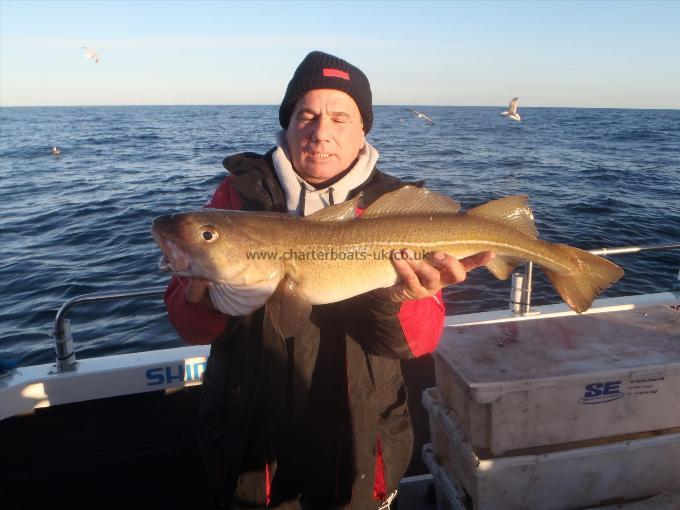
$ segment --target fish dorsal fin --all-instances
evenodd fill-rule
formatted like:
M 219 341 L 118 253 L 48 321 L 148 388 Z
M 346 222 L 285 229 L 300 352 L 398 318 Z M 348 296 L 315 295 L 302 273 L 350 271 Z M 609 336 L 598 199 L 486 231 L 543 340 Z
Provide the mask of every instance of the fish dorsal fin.
M 401 188 L 383 195 L 370 205 L 362 214 L 360 218 L 367 218 L 381 216 L 407 215 L 424 214 L 454 214 L 458 213 L 460 209 L 460 205 L 448 196 L 419 187 L 411 186 L 405 186 Z
M 467 211 L 466 215 L 474 216 L 491 220 L 506 225 L 534 238 L 538 237 L 538 232 L 535 226 L 533 213 L 527 202 L 529 197 L 522 195 L 515 195 L 491 201 L 476 207 Z
M 356 217 L 356 209 L 359 205 L 362 198 L 361 193 L 354 198 L 338 204 L 327 207 L 315 212 L 308 216 L 304 217 L 304 221 L 325 222 L 340 222 L 352 220 Z

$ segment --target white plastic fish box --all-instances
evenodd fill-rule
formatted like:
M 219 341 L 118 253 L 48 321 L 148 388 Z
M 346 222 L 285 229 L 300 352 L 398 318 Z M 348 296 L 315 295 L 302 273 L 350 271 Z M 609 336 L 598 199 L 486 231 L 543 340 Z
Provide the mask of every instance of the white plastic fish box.
M 680 426 L 680 311 L 668 304 L 626 310 L 507 322 L 497 322 L 446 328 L 434 356 L 436 381 L 445 405 L 454 411 L 474 447 L 499 455 L 512 450 L 676 427 Z
M 680 489 L 680 427 L 664 434 L 641 433 L 626 441 L 613 441 L 560 451 L 553 447 L 536 449 L 523 455 L 499 457 L 484 457 L 477 454 L 466 437 L 462 427 L 452 412 L 438 401 L 435 389 L 424 390 L 422 398 L 429 415 L 432 440 L 432 450 L 441 467 L 450 472 L 449 484 L 457 485 L 471 499 L 473 510 L 573 510 L 615 502 L 633 501 L 670 491 Z

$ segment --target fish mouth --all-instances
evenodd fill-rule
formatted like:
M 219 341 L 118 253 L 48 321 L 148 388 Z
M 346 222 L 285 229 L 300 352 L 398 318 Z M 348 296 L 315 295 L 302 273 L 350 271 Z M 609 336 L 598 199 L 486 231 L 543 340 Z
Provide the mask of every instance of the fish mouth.
M 158 266 L 161 271 L 176 273 L 180 273 L 189 269 L 190 263 L 190 258 L 181 248 L 171 241 L 164 239 L 158 239 L 157 241 L 163 253 L 163 255 L 159 261 Z

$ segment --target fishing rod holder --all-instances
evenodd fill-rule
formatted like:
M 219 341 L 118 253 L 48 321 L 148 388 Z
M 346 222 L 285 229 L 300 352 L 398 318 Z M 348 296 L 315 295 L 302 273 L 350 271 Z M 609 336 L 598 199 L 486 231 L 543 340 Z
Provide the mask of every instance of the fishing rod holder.
M 78 304 L 126 299 L 157 297 L 164 295 L 165 288 L 153 288 L 127 292 L 123 292 L 94 294 L 87 294 L 75 297 L 65 302 L 60 308 L 56 315 L 53 336 L 55 344 L 55 370 L 50 371 L 50 374 L 61 373 L 76 370 L 78 366 L 71 329 L 70 322 L 66 317 L 71 308 Z
M 61 329 L 58 333 L 55 328 L 53 335 L 55 343 L 55 366 L 56 370 L 49 373 L 56 373 L 76 370 L 78 365 L 76 359 L 75 352 L 71 330 L 70 320 L 64 318 L 61 323 Z
M 510 310 L 517 315 L 525 315 L 529 314 L 530 310 L 532 286 L 533 272 L 533 263 L 529 260 L 524 266 L 524 272 L 513 272 L 512 276 L 510 294 Z

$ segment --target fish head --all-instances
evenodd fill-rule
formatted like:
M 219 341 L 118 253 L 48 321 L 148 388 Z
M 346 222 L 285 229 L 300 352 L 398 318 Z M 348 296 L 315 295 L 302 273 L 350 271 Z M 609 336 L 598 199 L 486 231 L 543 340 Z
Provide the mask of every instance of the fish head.
M 216 282 L 244 285 L 253 280 L 253 263 L 244 256 L 252 242 L 244 232 L 233 223 L 231 216 L 239 212 L 208 209 L 178 213 L 154 218 L 151 227 L 151 234 L 163 253 L 158 268 L 176 275 L 201 278 Z

